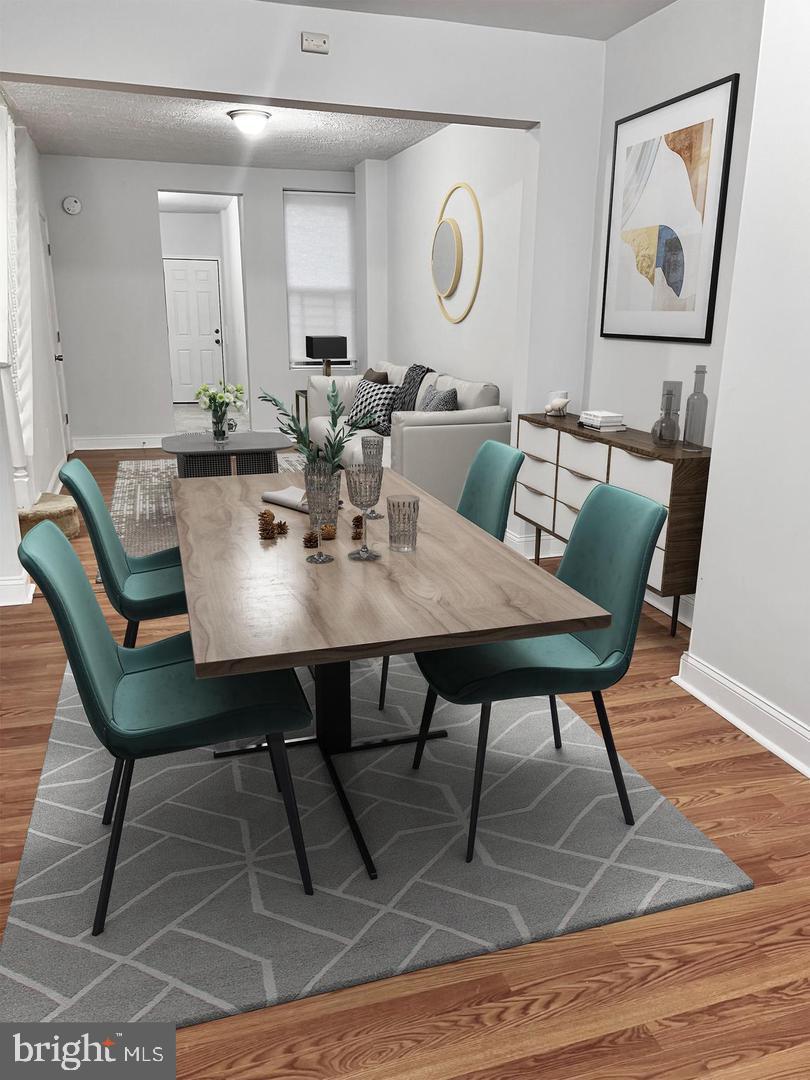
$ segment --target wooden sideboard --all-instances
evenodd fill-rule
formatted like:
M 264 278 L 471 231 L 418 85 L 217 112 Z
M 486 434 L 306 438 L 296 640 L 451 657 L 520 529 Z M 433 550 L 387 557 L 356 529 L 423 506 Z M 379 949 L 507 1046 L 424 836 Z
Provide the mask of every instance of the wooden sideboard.
M 514 514 L 536 527 L 535 561 L 539 561 L 542 530 L 566 542 L 585 498 L 597 484 L 607 482 L 645 495 L 665 505 L 669 513 L 655 549 L 647 587 L 661 596 L 673 596 L 671 633 L 676 631 L 680 596 L 695 591 L 711 451 L 708 447 L 696 452 L 686 451 L 680 443 L 673 447 L 655 445 L 649 433 L 632 429 L 623 432 L 603 433 L 578 426 L 578 416 L 550 417 L 543 414 L 520 414 L 518 421 L 518 447 L 526 454 L 515 489 Z

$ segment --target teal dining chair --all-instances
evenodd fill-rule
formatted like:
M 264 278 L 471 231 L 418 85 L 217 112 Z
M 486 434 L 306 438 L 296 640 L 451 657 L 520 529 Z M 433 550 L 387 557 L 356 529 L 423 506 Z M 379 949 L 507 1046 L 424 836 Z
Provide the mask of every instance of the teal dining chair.
M 78 504 L 88 530 L 104 588 L 111 605 L 127 622 L 123 647 L 134 648 L 140 621 L 187 613 L 187 605 L 179 550 L 176 546 L 145 556 L 129 556 L 125 551 L 97 483 L 89 469 L 78 459 L 72 459 L 61 468 L 58 476 Z
M 481 708 L 466 857 L 469 863 L 473 855 L 492 703 L 511 699 L 545 696 L 588 692 L 592 695 L 624 817 L 629 826 L 634 820 L 602 694 L 624 676 L 630 664 L 654 546 L 667 515 L 664 507 L 647 498 L 616 487 L 601 484 L 590 493 L 578 515 L 556 577 L 612 614 L 611 625 L 602 629 L 415 654 L 417 663 L 429 686 L 412 768 L 419 769 L 438 695 L 456 704 L 477 704 Z M 555 706 L 552 710 L 555 747 L 561 746 Z
M 18 548 L 20 561 L 44 594 L 59 629 L 84 710 L 95 735 L 115 759 L 102 824 L 113 824 L 92 930 L 94 936 L 104 929 L 135 761 L 235 739 L 266 737 L 277 784 L 282 796 L 304 890 L 310 896 L 313 890 L 283 733 L 307 727 L 313 717 L 294 670 L 285 670 L 216 678 L 196 679 L 189 633 L 179 634 L 140 648 L 122 648 L 115 643 L 91 585 L 71 544 L 52 522 L 43 522 L 26 534 Z
M 507 444 L 489 440 L 480 446 L 470 466 L 457 508 L 458 513 L 497 539 L 502 541 L 505 534 L 513 488 L 524 457 L 522 452 Z M 382 662 L 381 681 L 378 708 L 384 710 L 390 657 L 384 656 Z

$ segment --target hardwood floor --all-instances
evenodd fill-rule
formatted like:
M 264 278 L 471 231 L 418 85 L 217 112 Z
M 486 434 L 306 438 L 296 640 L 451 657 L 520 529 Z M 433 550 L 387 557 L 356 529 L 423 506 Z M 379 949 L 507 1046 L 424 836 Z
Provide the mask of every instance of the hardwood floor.
M 756 881 L 753 891 L 206 1024 L 178 1031 L 178 1076 L 187 1080 L 355 1079 L 362 1080 L 569 1080 L 580 1077 L 620 1080 L 773 1080 L 810 1076 L 810 782 L 670 682 L 689 638 L 683 628 L 673 641 L 666 616 L 645 606 L 633 664 L 623 682 L 605 695 L 619 750 Z M 0 904 L 5 921 L 65 663 L 63 650 L 45 602 L 38 596 L 30 606 L 0 609 L 0 659 L 2 802 Z M 109 499 L 119 459 L 162 455 L 157 450 L 82 453 Z M 184 619 L 142 626 L 139 645 L 184 627 Z M 597 720 L 589 697 L 570 696 L 568 703 L 594 726 Z M 96 573 L 89 541 L 84 533 L 74 542 L 90 573 Z M 119 640 L 125 627 L 101 597 Z

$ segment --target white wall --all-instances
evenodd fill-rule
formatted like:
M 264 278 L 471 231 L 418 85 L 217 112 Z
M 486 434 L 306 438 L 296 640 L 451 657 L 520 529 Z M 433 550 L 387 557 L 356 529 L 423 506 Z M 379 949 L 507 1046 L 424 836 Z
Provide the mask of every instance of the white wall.
M 157 445 L 161 436 L 173 430 L 170 377 L 157 191 L 165 190 L 242 194 L 245 295 L 253 426 L 260 430 L 275 426 L 275 410 L 254 400 L 261 386 L 289 400 L 295 388 L 305 385 L 304 375 L 289 371 L 283 232 L 282 193 L 285 187 L 353 191 L 353 174 L 318 171 L 293 171 L 128 161 L 44 155 L 42 165 L 47 209 L 53 243 L 57 296 L 60 309 L 74 444 L 87 447 Z M 69 193 L 82 198 L 82 214 L 70 217 L 61 210 L 61 199 Z
M 225 350 L 226 381 L 245 386 L 248 397 L 248 412 L 252 403 L 250 398 L 248 364 L 240 217 L 240 198 L 234 197 L 225 209 L 218 214 L 220 224 L 222 255 L 222 273 L 221 288 L 223 304 L 223 339 Z
M 531 275 L 532 267 L 520 261 L 524 203 L 533 207 L 536 199 L 537 144 L 531 134 L 520 131 L 452 125 L 393 157 L 388 163 L 388 358 L 394 364 L 420 363 L 461 378 L 498 383 L 503 404 L 511 406 L 515 368 L 526 365 L 526 354 L 519 354 L 519 320 L 527 321 L 530 312 L 520 309 L 521 275 Z M 462 181 L 470 184 L 478 197 L 483 221 L 483 264 L 477 298 L 466 320 L 454 325 L 444 317 L 437 302 L 430 270 L 431 241 L 442 202 L 452 185 Z M 454 193 L 445 213 L 459 221 L 464 247 L 463 271 L 456 293 L 446 301 L 451 314 L 461 313 L 472 291 L 478 254 L 477 227 L 470 199 L 464 190 Z
M 706 392 L 710 401 L 706 443 L 710 445 L 723 355 L 738 223 L 757 67 L 763 4 L 764 0 L 679 0 L 607 41 L 604 100 L 590 318 L 591 350 L 587 399 L 590 407 L 623 411 L 628 425 L 648 430 L 658 415 L 663 379 L 683 380 L 683 406 L 692 387 L 695 364 L 707 364 Z M 599 334 L 614 121 L 735 72 L 741 73 L 712 345 L 708 346 L 601 338 Z
M 222 259 L 222 237 L 219 213 L 184 213 L 162 212 L 158 215 L 163 258 L 184 259 Z
M 807 463 L 810 458 L 810 430 L 802 416 L 791 414 L 810 400 L 810 370 L 807 341 L 807 237 L 810 232 L 807 178 L 810 174 L 810 131 L 806 117 L 810 95 L 810 6 L 803 0 L 767 0 L 761 54 L 729 315 L 692 638 L 681 669 L 680 682 L 810 775 L 810 686 L 807 669 L 810 656 L 808 550 L 810 506 L 807 496 Z M 773 393 L 783 403 L 772 409 L 767 403 Z
M 360 163 L 355 170 L 356 207 L 355 212 L 356 291 L 357 295 L 356 312 L 358 367 L 362 374 L 363 366 L 372 366 L 381 361 L 388 361 L 388 305 L 389 301 L 388 208 L 388 161 L 367 160 Z

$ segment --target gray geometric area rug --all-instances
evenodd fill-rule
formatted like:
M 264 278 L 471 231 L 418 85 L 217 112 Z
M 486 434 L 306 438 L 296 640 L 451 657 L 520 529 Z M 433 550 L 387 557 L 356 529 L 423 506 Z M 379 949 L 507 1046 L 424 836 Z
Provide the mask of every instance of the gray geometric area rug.
M 303 894 L 282 806 L 265 754 L 216 760 L 207 749 L 137 762 L 105 933 L 94 939 L 89 933 L 109 834 L 100 821 L 112 764 L 86 723 L 70 672 L 66 674 L 0 956 L 0 1015 L 11 1021 L 169 1021 L 181 1026 L 749 889 L 752 881 L 635 770 L 623 764 L 637 825 L 625 826 L 602 742 L 585 722 L 560 702 L 563 750 L 554 750 L 547 700 L 518 700 L 494 706 L 475 860 L 467 865 L 464 856 L 477 727 L 477 709 L 439 702 L 434 722 L 449 729 L 449 738 L 429 743 L 420 772 L 413 772 L 411 745 L 339 756 L 335 759 L 377 864 L 378 881 L 366 875 L 316 748 L 292 749 L 290 755 L 316 895 Z M 378 713 L 379 662 L 353 664 L 353 708 L 357 735 L 399 734 L 417 728 L 426 686 L 411 657 L 392 658 L 387 709 Z M 311 681 L 304 670 L 300 675 L 311 698 Z
M 110 508 L 112 518 L 127 553 L 134 556 L 142 556 L 177 545 L 174 504 L 171 481 L 178 476 L 175 459 L 122 460 L 118 466 Z M 279 472 L 298 472 L 303 470 L 304 458 L 299 452 L 292 450 L 277 453 Z

